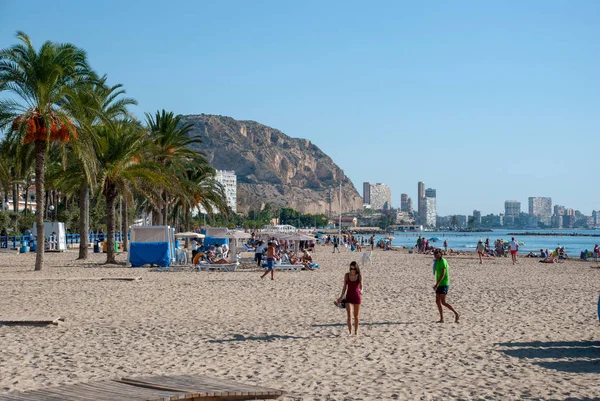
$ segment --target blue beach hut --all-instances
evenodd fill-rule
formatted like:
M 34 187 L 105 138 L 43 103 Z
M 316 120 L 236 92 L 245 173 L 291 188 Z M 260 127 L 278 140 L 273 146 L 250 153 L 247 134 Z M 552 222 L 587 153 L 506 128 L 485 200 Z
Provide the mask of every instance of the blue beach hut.
M 130 228 L 130 235 L 131 241 L 128 256 L 128 261 L 132 267 L 140 267 L 146 265 L 156 265 L 162 267 L 168 267 L 175 262 L 175 244 L 174 229 L 169 226 L 134 226 Z

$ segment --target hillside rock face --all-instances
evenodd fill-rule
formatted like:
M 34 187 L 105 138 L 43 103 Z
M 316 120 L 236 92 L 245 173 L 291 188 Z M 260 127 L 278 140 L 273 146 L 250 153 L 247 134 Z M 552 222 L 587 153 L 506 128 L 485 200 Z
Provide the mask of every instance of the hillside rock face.
M 220 170 L 234 170 L 237 177 L 237 209 L 239 213 L 246 213 L 250 210 L 261 210 L 268 202 L 277 207 L 290 207 L 303 213 L 329 213 L 330 207 L 334 215 L 340 211 L 339 187 L 342 183 L 342 213 L 362 209 L 362 199 L 352 183 L 335 163 L 315 145 L 308 140 L 292 138 L 278 130 L 252 121 L 239 121 L 229 117 L 202 114 L 182 116 L 182 122 L 193 124 L 193 130 L 190 135 L 200 137 L 204 143 L 197 149 L 205 153 L 211 166 Z

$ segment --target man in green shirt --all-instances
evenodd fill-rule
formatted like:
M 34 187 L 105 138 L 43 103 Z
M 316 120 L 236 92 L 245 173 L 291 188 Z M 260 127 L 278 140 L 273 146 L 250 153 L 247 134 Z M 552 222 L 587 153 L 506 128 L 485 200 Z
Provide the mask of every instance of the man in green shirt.
M 446 296 L 448 292 L 450 282 L 448 265 L 447 261 L 443 258 L 441 249 L 435 249 L 434 253 L 435 261 L 435 269 L 436 283 L 433 288 L 436 293 L 436 302 L 440 316 L 439 324 L 444 322 L 442 306 L 445 306 L 453 312 L 455 316 L 455 323 L 459 323 L 459 315 L 453 307 L 446 302 Z

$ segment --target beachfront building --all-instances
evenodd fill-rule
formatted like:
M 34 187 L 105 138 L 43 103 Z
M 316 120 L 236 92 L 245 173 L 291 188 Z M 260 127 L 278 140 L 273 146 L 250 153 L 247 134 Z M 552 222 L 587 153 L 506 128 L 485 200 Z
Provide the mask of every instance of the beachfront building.
M 531 221 L 531 226 L 537 226 L 539 222 L 545 225 L 549 225 L 552 213 L 552 201 L 550 197 L 528 197 L 529 205 L 529 213 Z
M 426 227 L 435 227 L 437 223 L 436 218 L 436 190 L 431 188 L 425 189 L 425 186 L 423 182 L 418 182 L 418 219 L 419 223 Z
M 363 182 L 363 203 L 370 205 L 372 210 L 387 210 L 391 209 L 391 189 L 387 185 L 380 183 L 373 184 L 369 182 Z
M 413 205 L 412 200 L 407 194 L 403 193 L 402 195 L 401 193 L 401 205 L 400 210 L 401 212 L 405 212 L 411 214 L 413 213 Z
M 229 170 L 216 170 L 216 180 L 222 185 L 224 189 L 228 207 L 234 212 L 237 212 L 237 181 L 235 171 Z
M 436 211 L 436 197 L 425 197 L 424 200 L 425 214 L 423 224 L 426 227 L 431 228 L 436 227 L 437 222 Z

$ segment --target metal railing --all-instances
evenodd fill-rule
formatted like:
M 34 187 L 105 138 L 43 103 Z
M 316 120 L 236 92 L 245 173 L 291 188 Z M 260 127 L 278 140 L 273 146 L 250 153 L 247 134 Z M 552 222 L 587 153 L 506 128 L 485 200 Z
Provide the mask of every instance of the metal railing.
M 36 237 L 32 235 L 17 235 L 13 236 L 0 236 L 0 248 L 8 249 L 6 248 L 15 249 L 19 247 L 24 243 L 31 245 L 36 239 Z M 80 243 L 80 234 L 74 233 L 68 233 L 66 237 L 67 246 L 75 245 Z M 101 242 L 107 238 L 106 234 L 90 233 L 88 244 L 94 244 L 96 241 Z M 115 241 L 122 242 L 124 236 L 122 232 L 119 232 L 114 234 Z

